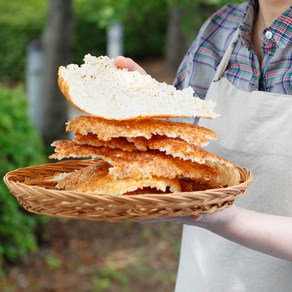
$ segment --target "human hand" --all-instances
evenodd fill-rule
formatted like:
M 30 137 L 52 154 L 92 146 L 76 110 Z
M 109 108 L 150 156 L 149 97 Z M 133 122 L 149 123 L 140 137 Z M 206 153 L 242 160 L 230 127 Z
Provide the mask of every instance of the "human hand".
M 234 205 L 231 206 L 226 208 L 222 210 L 209 214 L 205 214 L 197 216 L 178 217 L 170 218 L 165 219 L 165 221 L 194 226 L 201 227 L 207 229 L 211 231 L 215 231 L 220 228 L 222 228 L 232 222 L 233 222 L 237 212 L 238 208 Z
M 127 69 L 130 71 L 137 71 L 142 74 L 145 75 L 147 75 L 146 71 L 139 65 L 133 60 L 131 58 L 127 58 L 123 56 L 119 56 L 115 58 L 115 64 L 117 68 L 126 69 Z
M 170 222 L 187 225 L 195 226 L 204 228 L 209 230 L 215 232 L 219 229 L 224 227 L 233 221 L 236 215 L 237 211 L 237 207 L 233 205 L 229 207 L 219 211 L 209 214 L 205 214 L 197 216 L 176 217 L 161 219 L 151 219 L 140 222 L 143 223 L 147 223 Z

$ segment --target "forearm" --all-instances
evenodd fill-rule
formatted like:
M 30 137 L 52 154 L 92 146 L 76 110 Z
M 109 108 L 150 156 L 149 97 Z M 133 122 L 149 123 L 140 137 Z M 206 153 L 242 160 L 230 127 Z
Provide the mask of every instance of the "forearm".
M 252 249 L 277 257 L 287 260 L 292 261 L 292 218 L 259 213 L 244 209 L 235 206 L 226 211 L 230 213 L 224 216 L 231 217 L 225 221 L 224 218 L 220 218 L 220 213 L 216 220 L 211 223 L 206 220 L 202 219 L 198 225 L 207 229 L 227 239 Z

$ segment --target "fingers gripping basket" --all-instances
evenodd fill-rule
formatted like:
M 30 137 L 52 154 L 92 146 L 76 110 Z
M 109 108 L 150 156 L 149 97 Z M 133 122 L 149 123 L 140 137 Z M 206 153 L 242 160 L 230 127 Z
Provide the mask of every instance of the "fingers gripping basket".
M 241 184 L 234 186 L 225 188 L 211 189 L 202 191 L 173 193 L 169 194 L 147 194 L 127 196 L 103 195 L 92 193 L 82 193 L 55 189 L 45 178 L 60 172 L 70 172 L 92 164 L 91 160 L 69 160 L 65 161 L 18 169 L 7 173 L 4 178 L 4 181 L 11 192 L 25 209 L 31 212 L 61 218 L 72 218 L 96 221 L 107 221 L 111 222 L 144 220 L 151 219 L 160 219 L 170 217 L 196 215 L 211 213 L 215 211 L 223 209 L 231 205 L 235 199 L 243 195 L 243 194 L 252 180 L 252 175 L 247 169 L 239 168 L 241 176 Z

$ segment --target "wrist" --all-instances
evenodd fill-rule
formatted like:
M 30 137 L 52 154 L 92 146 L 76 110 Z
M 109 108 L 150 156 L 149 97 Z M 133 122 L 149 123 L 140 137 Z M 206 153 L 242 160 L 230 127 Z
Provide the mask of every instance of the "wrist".
M 220 230 L 228 228 L 236 221 L 236 217 L 240 208 L 234 205 L 231 206 L 221 211 L 216 211 L 215 213 L 211 214 L 202 215 L 196 219 L 196 223 L 195 225 L 216 233 Z

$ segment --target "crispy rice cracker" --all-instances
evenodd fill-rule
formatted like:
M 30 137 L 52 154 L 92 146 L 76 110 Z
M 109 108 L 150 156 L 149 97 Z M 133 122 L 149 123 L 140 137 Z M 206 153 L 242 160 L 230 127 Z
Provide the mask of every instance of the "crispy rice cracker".
M 137 148 L 134 143 L 130 142 L 125 138 L 112 138 L 111 140 L 107 141 L 100 140 L 97 135 L 90 133 L 84 135 L 77 133 L 76 133 L 74 138 L 73 141 L 79 144 L 85 145 L 89 145 L 97 147 L 105 146 L 111 148 L 117 148 L 121 149 L 125 151 L 130 151 L 137 150 Z M 147 147 L 143 149 L 147 150 Z
M 240 174 L 237 167 L 233 164 L 227 160 L 206 150 L 194 145 L 189 144 L 184 141 L 180 139 L 173 138 L 169 138 L 164 136 L 154 136 L 148 140 L 142 137 L 138 138 L 134 138 L 128 139 L 135 144 L 137 148 L 141 149 L 146 148 L 153 150 L 158 150 L 164 152 L 168 155 L 179 158 L 185 160 L 190 160 L 197 163 L 204 164 L 211 167 L 216 169 L 220 180 L 220 185 L 228 186 L 237 185 L 240 181 Z
M 192 124 L 180 122 L 175 122 L 157 119 L 147 119 L 125 120 L 121 121 L 109 120 L 92 116 L 80 116 L 68 121 L 66 129 L 68 131 L 73 131 L 84 135 L 90 133 L 96 134 L 100 140 L 107 141 L 111 140 L 113 138 L 124 137 L 128 138 L 139 137 L 144 137 L 149 140 L 154 135 L 164 135 L 171 138 L 179 138 L 191 144 L 199 146 L 206 146 L 211 139 L 217 139 L 217 136 L 214 132 L 207 128 Z
M 137 179 L 148 178 L 155 176 L 169 178 L 176 178 L 180 176 L 204 181 L 217 178 L 217 173 L 216 169 L 203 164 L 199 164 L 191 161 L 186 161 L 166 155 L 158 151 L 150 151 L 144 152 L 138 151 L 126 152 L 119 149 L 113 149 L 106 147 L 95 147 L 88 145 L 80 145 L 72 141 L 60 140 L 55 142 L 51 145 L 55 146 L 55 153 L 49 157 L 53 159 L 72 158 L 86 158 L 84 157 L 98 158 L 104 160 L 112 166 L 109 171 L 115 178 L 119 179 L 129 177 Z
M 89 134 L 85 135 L 77 134 L 77 139 L 73 140 L 79 143 L 97 146 L 106 146 L 114 148 L 119 148 L 125 151 L 133 151 L 137 149 L 141 151 L 147 151 L 147 149 L 154 150 L 158 150 L 168 155 L 185 160 L 190 160 L 197 163 L 206 165 L 216 169 L 220 178 L 220 185 L 230 186 L 238 184 L 240 181 L 240 174 L 236 166 L 227 160 L 221 157 L 199 147 L 188 143 L 183 140 L 176 138 L 170 138 L 163 136 L 154 135 L 149 140 L 143 137 L 129 138 L 114 138 L 109 141 L 103 141 L 98 139 L 97 135 L 93 134 Z
M 109 174 L 109 164 L 103 161 L 98 162 L 63 176 L 60 180 L 56 178 L 58 181 L 57 188 L 62 189 L 80 192 L 84 192 L 88 193 L 93 192 L 98 194 L 111 195 L 117 195 L 130 194 L 138 190 L 143 190 L 143 188 L 149 188 L 164 192 L 168 189 L 172 192 L 179 192 L 181 189 L 180 184 L 178 179 L 170 179 L 159 177 L 155 177 L 137 180 L 137 179 L 132 178 L 114 179 L 112 175 Z

